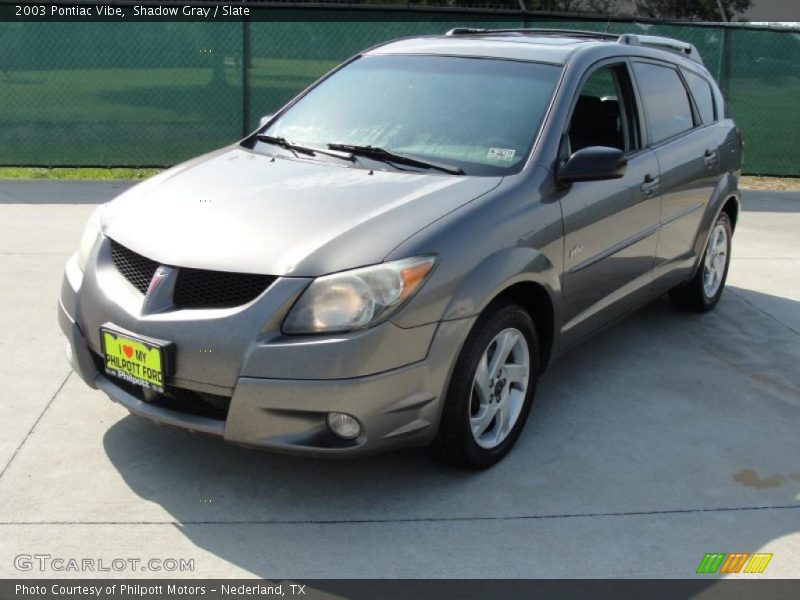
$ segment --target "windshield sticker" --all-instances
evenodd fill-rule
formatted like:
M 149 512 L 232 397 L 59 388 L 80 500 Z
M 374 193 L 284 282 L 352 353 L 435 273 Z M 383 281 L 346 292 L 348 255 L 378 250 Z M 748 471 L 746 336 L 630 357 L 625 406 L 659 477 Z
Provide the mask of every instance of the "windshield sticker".
M 486 158 L 490 160 L 509 162 L 513 160 L 515 154 L 515 150 L 513 149 L 495 148 L 493 147 L 489 149 Z

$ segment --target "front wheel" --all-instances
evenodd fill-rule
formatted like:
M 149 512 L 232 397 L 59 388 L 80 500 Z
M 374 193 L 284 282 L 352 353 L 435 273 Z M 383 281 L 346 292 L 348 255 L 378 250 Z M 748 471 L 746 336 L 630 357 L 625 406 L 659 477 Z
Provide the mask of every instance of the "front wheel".
M 517 304 L 501 302 L 491 306 L 481 315 L 470 333 L 458 358 L 446 396 L 438 434 L 432 448 L 439 458 L 463 467 L 481 469 L 493 465 L 507 454 L 518 438 L 530 410 L 537 380 L 539 360 L 539 350 L 535 326 L 529 314 Z
M 731 251 L 732 229 L 730 220 L 727 214 L 723 212 L 718 218 L 712 229 L 705 251 L 703 261 L 694 277 L 688 282 L 669 291 L 669 297 L 673 305 L 681 309 L 697 312 L 707 312 L 715 307 L 723 291 L 728 272 Z

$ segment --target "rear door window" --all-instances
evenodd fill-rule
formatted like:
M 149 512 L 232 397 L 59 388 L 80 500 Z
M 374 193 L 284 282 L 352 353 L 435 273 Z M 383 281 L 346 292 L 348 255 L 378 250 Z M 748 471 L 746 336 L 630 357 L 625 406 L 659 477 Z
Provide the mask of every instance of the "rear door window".
M 687 91 L 676 69 L 651 63 L 635 62 L 634 70 L 637 83 L 643 102 L 651 133 L 652 143 L 656 144 L 686 131 L 693 129 L 694 123 L 691 105 Z
M 690 89 L 703 123 L 708 124 L 712 123 L 716 120 L 714 98 L 710 83 L 704 78 L 688 70 L 683 70 L 683 74 Z

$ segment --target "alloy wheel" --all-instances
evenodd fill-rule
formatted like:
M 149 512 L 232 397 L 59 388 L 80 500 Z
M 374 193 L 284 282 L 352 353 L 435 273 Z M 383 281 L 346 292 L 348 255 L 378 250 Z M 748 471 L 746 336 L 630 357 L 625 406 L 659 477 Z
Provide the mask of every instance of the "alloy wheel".
M 522 332 L 514 328 L 507 328 L 498 333 L 484 351 L 478 364 L 473 382 L 471 400 L 469 405 L 470 415 L 470 428 L 474 440 L 481 447 L 487 449 L 495 448 L 503 442 L 512 430 L 522 410 L 530 376 L 530 354 L 527 342 Z
M 703 290 L 707 298 L 713 298 L 718 291 L 725 273 L 729 245 L 727 231 L 723 224 L 717 223 L 710 237 L 705 254 L 703 272 Z

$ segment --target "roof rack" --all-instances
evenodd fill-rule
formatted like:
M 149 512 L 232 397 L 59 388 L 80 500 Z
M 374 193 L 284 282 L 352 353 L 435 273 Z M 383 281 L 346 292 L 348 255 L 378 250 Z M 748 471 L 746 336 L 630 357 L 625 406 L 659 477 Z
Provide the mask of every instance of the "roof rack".
M 695 46 L 692 44 L 670 38 L 664 37 L 633 34 L 624 34 L 619 37 L 619 43 L 652 47 L 666 50 L 678 53 L 702 65 L 703 61 Z
M 481 28 L 471 28 L 462 27 L 452 29 L 446 32 L 446 36 L 469 35 L 488 35 L 514 33 L 525 34 L 545 35 L 579 37 L 606 39 L 617 40 L 620 35 L 601 32 L 569 29 L 518 28 L 495 29 Z
M 603 32 L 566 29 L 516 28 L 503 29 L 471 28 L 461 27 L 448 30 L 445 35 L 449 36 L 470 35 L 493 35 L 510 34 L 552 36 L 559 36 L 606 40 L 634 46 L 643 46 L 656 48 L 674 52 L 686 57 L 702 65 L 703 61 L 694 45 L 667 37 L 632 34 L 614 34 Z

